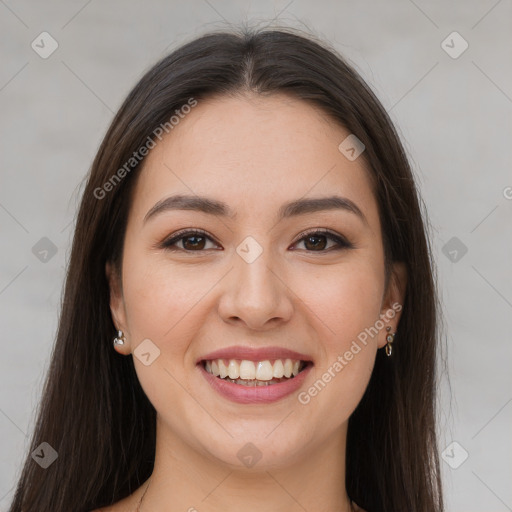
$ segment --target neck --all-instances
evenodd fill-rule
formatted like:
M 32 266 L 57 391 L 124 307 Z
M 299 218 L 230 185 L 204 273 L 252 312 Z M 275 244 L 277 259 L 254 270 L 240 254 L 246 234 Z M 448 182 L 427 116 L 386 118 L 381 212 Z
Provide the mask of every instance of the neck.
M 299 454 L 290 459 L 290 464 L 270 467 L 256 465 L 251 468 L 229 466 L 205 453 L 192 448 L 171 432 L 161 421 L 157 418 L 157 439 L 154 470 L 148 486 L 144 484 L 145 493 L 140 508 L 140 512 L 180 511 L 197 512 L 218 512 L 227 510 L 271 510 L 275 512 L 303 512 L 308 509 L 317 512 L 351 512 L 352 508 L 345 489 L 345 459 L 346 425 L 325 441 L 322 446 L 302 447 Z

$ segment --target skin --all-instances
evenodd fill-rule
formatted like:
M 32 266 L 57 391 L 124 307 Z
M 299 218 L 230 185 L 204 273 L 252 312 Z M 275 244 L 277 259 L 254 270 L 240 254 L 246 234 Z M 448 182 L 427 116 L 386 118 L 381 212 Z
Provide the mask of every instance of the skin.
M 367 387 L 378 349 L 385 346 L 386 329 L 381 329 L 306 406 L 298 402 L 296 393 L 271 404 L 236 404 L 215 393 L 196 367 L 196 359 L 216 349 L 237 345 L 260 347 L 275 345 L 308 354 L 315 364 L 300 391 L 307 390 L 346 351 L 361 332 L 372 325 L 396 303 L 403 304 L 406 276 L 403 265 L 395 263 L 389 287 L 385 289 L 384 259 L 380 220 L 363 157 L 350 162 L 337 148 L 350 133 L 308 103 L 280 94 L 264 97 L 248 93 L 234 97 L 224 96 L 203 100 L 148 154 L 134 193 L 127 226 L 121 276 L 106 266 L 111 289 L 111 309 L 115 325 L 125 333 L 126 344 L 115 349 L 122 355 L 131 355 L 143 339 L 149 339 L 160 349 L 160 356 L 147 366 L 134 356 L 133 360 L 140 383 L 157 412 L 157 438 L 155 466 L 140 512 L 181 511 L 219 512 L 269 510 L 276 512 L 349 512 L 350 504 L 344 487 L 347 422 Z M 235 220 L 190 210 L 168 210 L 143 221 L 147 213 L 158 201 L 177 193 L 210 197 L 225 202 L 238 214 Z M 294 199 L 330 196 L 335 192 L 357 204 L 367 221 L 346 210 L 326 210 L 275 221 L 280 205 Z M 159 245 L 183 228 L 201 228 L 209 234 L 205 244 L 195 250 L 190 236 L 176 243 L 174 252 Z M 336 241 L 320 237 L 320 250 L 299 234 L 315 228 L 326 228 L 348 239 L 355 247 L 336 250 Z M 241 258 L 235 249 L 249 235 L 264 249 L 252 264 Z M 248 443 L 254 444 L 262 455 L 256 465 L 247 469 L 236 453 Z M 108 510 L 133 512 L 148 482 Z M 400 312 L 386 323 L 396 332 Z

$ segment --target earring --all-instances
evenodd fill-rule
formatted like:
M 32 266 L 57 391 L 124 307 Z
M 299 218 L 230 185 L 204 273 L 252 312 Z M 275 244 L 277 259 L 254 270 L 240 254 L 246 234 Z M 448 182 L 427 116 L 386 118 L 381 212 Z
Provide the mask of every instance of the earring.
M 124 345 L 125 341 L 126 341 L 125 338 L 123 331 L 119 330 L 118 329 L 117 337 L 114 338 L 113 343 L 114 349 L 116 346 L 123 345 Z
M 386 329 L 387 333 L 386 339 L 387 343 L 385 347 L 386 354 L 389 358 L 392 354 L 392 344 L 394 340 L 395 334 L 390 332 L 391 331 L 391 327 L 389 325 Z

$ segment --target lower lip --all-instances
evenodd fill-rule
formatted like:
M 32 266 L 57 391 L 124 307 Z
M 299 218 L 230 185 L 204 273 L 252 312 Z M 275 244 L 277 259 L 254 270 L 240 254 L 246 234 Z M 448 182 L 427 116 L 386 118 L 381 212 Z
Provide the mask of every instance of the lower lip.
M 250 404 L 269 403 L 277 401 L 295 392 L 300 388 L 313 365 L 308 362 L 308 366 L 296 376 L 283 382 L 265 386 L 256 386 L 250 387 L 229 382 L 214 376 L 205 370 L 202 364 L 197 365 L 207 381 L 220 395 L 234 402 L 245 404 Z

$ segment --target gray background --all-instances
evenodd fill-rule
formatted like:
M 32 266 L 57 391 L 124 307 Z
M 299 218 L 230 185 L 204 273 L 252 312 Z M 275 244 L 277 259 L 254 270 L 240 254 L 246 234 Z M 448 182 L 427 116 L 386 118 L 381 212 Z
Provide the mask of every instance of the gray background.
M 37 404 L 57 325 L 60 296 L 81 183 L 116 109 L 144 71 L 173 48 L 203 32 L 247 20 L 306 28 L 327 40 L 351 60 L 382 101 L 398 128 L 414 168 L 432 224 L 432 243 L 438 269 L 445 324 L 449 379 L 443 375 L 440 418 L 442 465 L 449 512 L 512 511 L 512 391 L 510 334 L 512 325 L 512 222 L 511 123 L 512 101 L 512 4 L 511 0 L 354 2 L 287 0 L 272 1 L 194 0 L 189 2 L 92 0 L 34 2 L 0 0 L 1 67 L 0 72 L 1 133 L 0 198 L 0 316 L 2 333 L 0 367 L 0 509 L 6 511 L 34 423 L 33 410 Z M 45 60 L 30 47 L 44 30 L 50 33 L 60 46 Z M 445 51 L 460 52 L 462 41 L 452 37 L 441 43 L 456 30 L 470 46 L 455 59 Z M 58 252 L 53 254 L 43 236 L 51 240 Z M 470 455 L 463 463 L 464 449 Z

